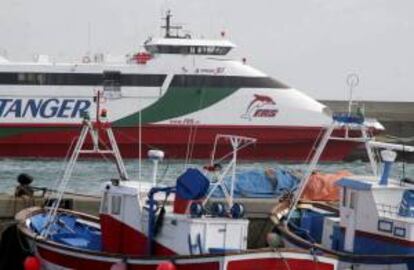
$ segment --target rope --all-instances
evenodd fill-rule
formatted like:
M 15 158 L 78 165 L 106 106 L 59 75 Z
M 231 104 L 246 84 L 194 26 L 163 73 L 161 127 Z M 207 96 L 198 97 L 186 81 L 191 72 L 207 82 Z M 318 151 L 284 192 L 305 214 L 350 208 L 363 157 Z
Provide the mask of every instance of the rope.
M 319 260 L 317 256 L 316 251 L 313 246 L 309 251 L 310 251 L 311 255 L 313 256 L 313 260 L 315 264 L 316 267 L 314 267 L 318 270 L 319 270 Z
M 306 158 L 304 164 L 308 164 L 312 158 L 314 153 L 317 148 L 318 143 L 319 145 L 320 140 L 325 132 L 325 129 L 323 128 L 321 128 L 311 148 L 311 149 Z
M 187 141 L 185 161 L 184 165 L 184 169 L 188 167 L 187 166 L 189 162 L 189 157 L 190 149 L 191 139 L 193 127 L 192 126 L 188 127 L 190 128 L 189 135 Z
M 66 153 L 63 163 L 64 164 L 62 170 L 60 177 L 54 183 L 54 184 L 50 190 L 50 191 L 57 192 L 57 188 L 58 188 L 60 183 L 62 180 L 65 169 L 65 164 L 67 164 L 67 162 L 71 153 L 71 151 L 73 147 L 75 142 L 80 137 L 78 136 L 77 136 L 73 138 L 69 147 Z M 51 199 L 52 194 L 48 193 L 50 194 L 45 194 L 45 200 L 48 201 Z
M 188 144 L 186 156 L 186 160 L 185 167 L 191 162 L 193 153 L 194 151 L 195 141 L 198 129 L 199 124 L 196 122 L 193 126 L 194 126 L 194 130 L 192 133 L 192 127 L 190 129 L 189 139 Z M 200 110 L 202 106 L 204 101 L 205 93 L 204 89 L 201 89 L 201 94 L 199 102 L 198 110 Z
M 274 251 L 276 251 L 279 255 L 283 262 L 286 267 L 287 270 L 291 270 L 291 268 L 288 261 L 283 255 L 279 248 L 275 248 Z
M 28 247 L 25 247 L 23 240 L 18 228 L 17 227 L 17 222 L 16 225 L 16 237 L 19 245 L 23 251 L 29 254 L 34 254 L 34 248 L 35 244 L 34 240 L 31 245 L 29 241 L 26 241 Z

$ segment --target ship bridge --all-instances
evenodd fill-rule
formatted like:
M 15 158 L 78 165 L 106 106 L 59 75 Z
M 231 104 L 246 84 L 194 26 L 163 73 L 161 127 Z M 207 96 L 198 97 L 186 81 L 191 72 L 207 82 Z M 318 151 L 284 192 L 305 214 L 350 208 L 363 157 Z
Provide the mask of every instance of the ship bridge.
M 189 34 L 181 35 L 180 32 L 183 26 L 176 25 L 172 25 L 171 20 L 172 16 L 171 11 L 167 11 L 167 14 L 165 18 L 165 25 L 160 28 L 165 29 L 165 33 L 164 38 L 149 39 L 145 42 L 144 47 L 150 54 L 176 54 L 207 55 L 227 55 L 231 49 L 236 46 L 228 40 L 216 40 L 194 39 Z M 173 30 L 177 31 L 174 35 Z M 224 36 L 223 32 L 221 36 Z
M 179 38 L 160 38 L 158 39 L 152 39 L 147 41 L 144 46 L 147 51 L 152 54 L 182 54 L 205 55 L 224 55 L 228 54 L 230 50 L 236 46 L 231 42 L 227 40 L 207 40 L 201 39 Z

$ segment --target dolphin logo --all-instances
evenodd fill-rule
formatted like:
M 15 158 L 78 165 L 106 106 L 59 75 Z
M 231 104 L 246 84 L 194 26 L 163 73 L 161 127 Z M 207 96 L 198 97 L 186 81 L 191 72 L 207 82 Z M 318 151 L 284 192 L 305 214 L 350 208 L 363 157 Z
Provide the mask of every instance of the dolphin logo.
M 241 115 L 241 118 L 247 119 L 251 120 L 253 113 L 253 112 L 262 107 L 266 105 L 274 105 L 276 104 L 271 97 L 264 95 L 262 95 L 254 94 L 254 98 L 250 103 L 247 108 L 245 113 Z

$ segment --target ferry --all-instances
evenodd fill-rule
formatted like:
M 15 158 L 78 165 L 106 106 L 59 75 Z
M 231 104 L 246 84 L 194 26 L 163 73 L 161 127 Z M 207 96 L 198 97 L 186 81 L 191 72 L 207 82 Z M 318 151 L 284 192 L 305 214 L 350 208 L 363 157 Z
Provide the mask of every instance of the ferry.
M 209 158 L 214 139 L 218 133 L 245 136 L 257 138 L 256 147 L 241 152 L 239 157 L 246 159 L 271 159 L 300 161 L 306 159 L 323 127 L 330 123 L 331 119 L 329 108 L 300 92 L 248 65 L 246 59 L 236 60 L 228 55 L 237 47 L 223 36 L 217 40 L 197 39 L 181 34 L 180 27 L 171 23 L 172 13 L 168 12 L 164 22 L 165 36 L 161 38 L 148 38 L 144 43 L 142 50 L 118 59 L 99 54 L 85 56 L 77 62 L 67 63 L 58 63 L 43 55 L 38 56 L 37 61 L 28 63 L 11 61 L 0 57 L 0 157 L 62 157 L 77 135 L 82 117 L 95 111 L 97 103 L 90 97 L 101 91 L 105 98 L 103 102 L 114 128 L 115 135 L 125 158 L 137 157 L 151 149 L 163 149 L 169 158 Z M 337 141 L 330 144 L 323 160 L 341 160 L 355 147 L 355 143 Z M 372 131 L 376 132 L 382 128 L 379 123 L 374 123 Z
M 337 270 L 338 261 L 328 256 L 320 256 L 312 252 L 293 249 L 271 248 L 248 249 L 249 221 L 245 216 L 246 210 L 241 203 L 234 202 L 232 188 L 227 202 L 208 204 L 217 182 L 210 182 L 206 175 L 196 168 L 188 168 L 177 179 L 174 186 L 166 186 L 157 182 L 157 165 L 154 161 L 153 180 L 152 186 L 148 181 L 133 181 L 128 175 L 111 128 L 103 109 L 99 109 L 95 121 L 85 117 L 79 137 L 67 163 L 62 179 L 58 180 L 56 193 L 51 196 L 55 199 L 51 207 L 32 207 L 24 209 L 16 215 L 17 227 L 19 246 L 27 256 L 24 260 L 25 269 L 40 269 L 53 270 L 76 269 L 80 270 L 99 269 L 111 270 L 120 269 L 176 270 L 195 269 L 205 270 L 284 269 L 296 270 L 303 269 Z M 59 209 L 63 196 L 79 156 L 92 152 L 111 154 L 118 170 L 119 176 L 108 181 L 102 186 L 101 204 L 98 218 L 81 212 Z M 101 149 L 99 145 L 99 134 L 107 134 L 110 138 L 110 149 Z M 88 135 L 93 137 L 94 147 L 90 150 L 84 143 Z M 150 155 L 159 161 L 163 158 L 160 149 L 158 154 L 151 149 Z

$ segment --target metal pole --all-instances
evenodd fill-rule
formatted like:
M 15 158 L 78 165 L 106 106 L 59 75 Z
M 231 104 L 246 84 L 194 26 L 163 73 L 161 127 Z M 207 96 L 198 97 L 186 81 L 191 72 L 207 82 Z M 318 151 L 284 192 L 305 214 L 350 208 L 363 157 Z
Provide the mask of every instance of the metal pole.
M 302 180 L 293 202 L 290 207 L 290 209 L 287 218 L 287 222 L 289 221 L 293 213 L 294 208 L 295 208 L 298 203 L 307 184 L 310 178 L 310 177 L 315 169 L 318 162 L 326 146 L 335 127 L 336 127 L 335 122 L 333 122 L 329 128 L 325 132 L 324 136 L 319 144 L 317 149 L 315 153 L 312 158 L 312 160 L 306 173 Z
M 116 160 L 116 165 L 119 173 L 123 181 L 124 180 L 128 180 L 128 175 L 122 158 L 117 144 L 113 133 L 111 128 L 107 127 L 106 128 L 108 137 L 110 141 L 111 149 L 112 147 L 113 154 Z
M 142 110 L 140 110 L 139 113 L 139 159 L 138 170 L 139 168 L 138 178 L 139 182 L 141 182 L 142 170 L 142 119 L 141 114 Z
M 239 139 L 237 138 L 233 138 L 232 137 L 231 142 L 233 149 L 233 154 L 232 163 L 233 161 L 232 168 L 232 176 L 230 194 L 230 209 L 233 205 L 234 187 L 236 179 L 236 173 L 237 151 L 239 144 Z
M 153 171 L 152 181 L 153 179 L 152 184 L 152 186 L 155 187 L 157 186 L 157 178 L 156 180 L 157 174 L 158 161 L 159 160 L 155 159 L 153 160 L 154 164 Z
M 378 165 L 375 159 L 375 157 L 373 151 L 369 142 L 370 142 L 367 132 L 365 127 L 362 127 L 361 131 L 363 138 L 365 141 L 365 146 L 370 163 L 372 171 L 373 171 L 373 175 L 377 177 L 378 175 Z

